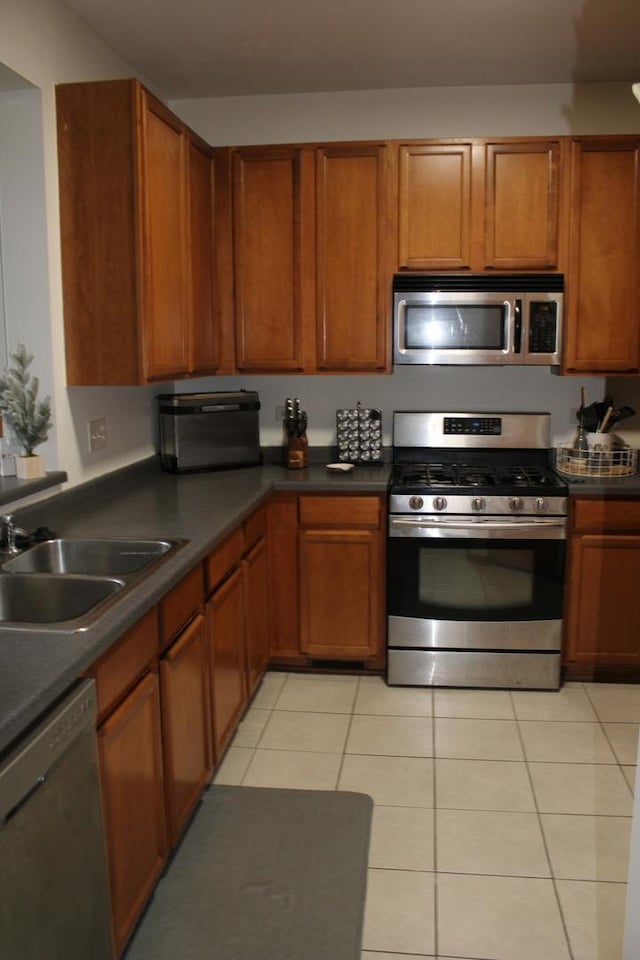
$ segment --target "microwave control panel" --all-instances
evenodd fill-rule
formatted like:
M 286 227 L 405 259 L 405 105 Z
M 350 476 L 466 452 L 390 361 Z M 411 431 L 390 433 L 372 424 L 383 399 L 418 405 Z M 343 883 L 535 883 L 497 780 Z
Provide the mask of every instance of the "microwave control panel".
M 529 352 L 535 354 L 554 354 L 558 348 L 557 341 L 557 316 L 558 306 L 557 302 L 541 301 L 533 301 L 530 305 L 529 344 Z

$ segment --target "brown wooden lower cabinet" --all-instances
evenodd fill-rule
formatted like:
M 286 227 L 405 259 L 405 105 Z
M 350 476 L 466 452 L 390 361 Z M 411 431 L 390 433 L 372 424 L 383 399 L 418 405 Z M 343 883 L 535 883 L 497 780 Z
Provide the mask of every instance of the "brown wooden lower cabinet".
M 156 672 L 145 675 L 115 711 L 107 718 L 98 731 L 102 794 L 111 895 L 114 938 L 117 953 L 121 952 L 163 868 L 167 851 L 164 793 L 159 681 Z
M 380 535 L 376 530 L 304 529 L 300 533 L 300 636 L 302 652 L 311 657 L 367 659 L 378 653 L 380 642 Z
M 308 665 L 310 660 L 364 661 L 366 666 L 378 669 L 383 663 L 384 617 L 384 565 L 383 498 L 377 495 L 319 494 L 275 496 L 269 505 L 270 611 L 272 622 L 272 657 L 277 661 Z
M 246 703 L 245 647 L 244 636 L 242 570 L 238 566 L 212 595 L 206 605 L 206 616 L 209 647 L 214 755 L 216 761 L 220 758 L 234 730 Z
M 198 614 L 163 656 L 160 662 L 160 671 L 162 702 L 162 724 L 169 838 L 171 846 L 177 841 L 211 774 L 210 712 L 207 639 L 204 615 Z
M 640 512 L 640 501 L 576 498 L 572 509 L 568 567 L 566 617 L 565 672 L 570 679 L 640 679 Z
M 244 591 L 244 602 L 247 672 L 247 695 L 251 697 L 257 688 L 268 665 L 270 653 L 270 643 L 268 577 L 268 553 L 266 540 L 262 536 L 243 559 L 242 568 Z

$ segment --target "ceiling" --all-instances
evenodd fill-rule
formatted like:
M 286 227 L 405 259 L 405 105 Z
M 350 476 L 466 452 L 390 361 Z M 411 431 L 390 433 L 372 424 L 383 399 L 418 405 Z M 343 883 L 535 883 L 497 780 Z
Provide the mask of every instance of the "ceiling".
M 636 0 L 324 0 L 317 2 L 295 0 L 61 0 L 141 76 L 170 100 L 255 94 L 438 86 L 625 81 L 640 80 L 640 3 Z

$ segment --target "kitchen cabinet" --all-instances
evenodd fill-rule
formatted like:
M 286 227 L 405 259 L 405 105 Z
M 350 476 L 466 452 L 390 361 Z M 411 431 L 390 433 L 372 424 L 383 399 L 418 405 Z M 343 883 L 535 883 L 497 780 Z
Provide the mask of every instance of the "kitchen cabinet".
M 162 870 L 167 851 L 159 680 L 157 669 L 158 629 L 157 614 L 155 607 L 100 659 L 93 670 L 98 696 L 98 747 L 114 938 L 117 952 L 121 952 Z
M 571 373 L 633 374 L 640 370 L 640 326 L 638 319 L 640 308 L 640 191 L 637 172 L 640 161 L 640 137 L 636 136 L 576 137 L 571 142 L 569 255 L 566 286 L 564 371 Z
M 160 642 L 161 646 L 160 673 L 162 704 L 162 734 L 168 833 L 171 847 L 176 843 L 210 777 L 212 766 L 210 735 L 210 704 L 207 638 L 203 613 L 204 582 L 202 565 L 198 565 L 160 602 Z
M 316 209 L 315 249 L 316 295 L 316 371 L 321 372 L 386 372 L 389 368 L 388 326 L 389 286 L 393 263 L 389 147 L 384 144 L 361 143 L 318 146 L 315 151 Z
M 384 622 L 384 544 L 382 498 L 371 496 L 309 496 L 299 498 L 299 621 L 301 654 L 311 658 L 373 660 L 380 661 L 383 654 Z
M 188 135 L 189 169 L 189 268 L 190 290 L 189 356 L 188 373 L 196 375 L 214 372 L 220 364 L 221 336 L 218 324 L 218 315 L 215 309 L 214 289 L 217 282 L 214 272 L 214 204 L 215 164 L 211 148 L 190 130 Z
M 242 570 L 237 566 L 212 595 L 206 605 L 207 628 L 209 641 L 211 696 L 212 700 L 212 726 L 215 760 L 219 761 L 242 715 L 247 699 L 243 610 Z
M 269 597 L 271 629 L 271 641 L 270 652 L 272 658 L 283 660 L 300 658 L 298 580 L 298 495 L 293 493 L 274 492 L 269 499 L 268 508 Z
M 257 688 L 268 664 L 270 631 L 269 620 L 267 525 L 266 507 L 260 507 L 207 558 L 207 581 L 210 594 L 206 606 L 212 712 L 212 734 L 215 761 L 219 761 L 242 715 L 248 700 Z
M 115 943 L 118 953 L 122 951 L 163 868 L 169 849 L 174 845 L 186 823 L 211 772 L 209 678 L 203 610 L 204 582 L 202 565 L 198 565 L 99 659 L 89 673 L 95 678 L 98 701 L 98 738 L 102 795 Z
M 388 148 L 385 144 L 351 144 L 240 148 L 233 150 L 233 196 L 236 366 L 239 371 L 284 372 L 383 372 L 389 369 L 387 323 L 389 282 L 393 263 L 390 226 L 391 184 Z M 356 300 L 344 294 L 346 290 L 355 291 Z
M 565 671 L 570 679 L 624 679 L 636 681 L 640 679 L 640 636 L 637 627 L 640 617 L 640 500 L 604 499 L 584 498 L 573 499 L 570 517 L 570 535 L 566 603 Z
M 310 295 L 312 291 L 312 246 L 310 210 L 312 177 L 311 156 L 299 147 L 238 148 L 233 154 L 233 222 L 234 244 L 236 364 L 239 371 L 301 372 L 309 366 L 308 352 L 311 348 L 308 325 Z
M 269 577 L 269 565 L 267 541 L 267 507 L 261 507 L 244 525 L 244 555 L 242 561 L 242 570 L 244 590 L 244 607 L 245 619 L 247 694 L 250 698 L 257 688 L 267 668 L 270 654 Z
M 62 261 L 67 377 L 68 385 L 127 385 L 174 379 L 212 370 L 217 360 L 210 305 L 211 257 L 211 184 L 207 149 L 185 125 L 135 79 L 59 85 L 56 89 Z
M 398 144 L 398 265 L 400 269 L 431 270 L 551 270 L 559 268 L 562 233 L 560 193 L 562 138 L 490 139 L 416 141 Z

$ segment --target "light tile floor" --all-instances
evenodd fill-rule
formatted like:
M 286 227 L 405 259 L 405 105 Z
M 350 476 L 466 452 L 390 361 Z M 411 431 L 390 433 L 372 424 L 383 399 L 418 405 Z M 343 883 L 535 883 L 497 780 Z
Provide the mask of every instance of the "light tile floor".
M 621 960 L 630 826 L 640 712 L 640 686 L 571 683 L 556 693 L 388 688 L 381 678 L 273 673 L 267 674 L 217 773 L 215 782 L 261 786 L 363 791 L 374 799 L 362 960 L 459 960 Z

